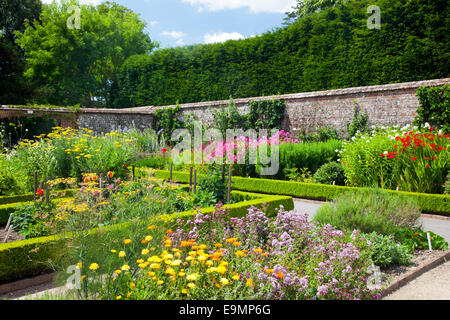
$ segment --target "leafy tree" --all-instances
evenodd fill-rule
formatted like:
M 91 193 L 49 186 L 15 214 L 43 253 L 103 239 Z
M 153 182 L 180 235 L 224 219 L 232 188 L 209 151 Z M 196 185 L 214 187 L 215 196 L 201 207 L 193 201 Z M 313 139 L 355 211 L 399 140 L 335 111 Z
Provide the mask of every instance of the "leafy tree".
M 285 24 L 291 23 L 297 19 L 322 10 L 350 1 L 351 0 L 297 0 L 297 4 L 291 8 L 294 10 L 286 13 Z
M 155 45 L 151 41 L 148 35 L 144 32 L 145 24 L 134 12 L 118 4 L 106 2 L 96 6 L 79 4 L 77 0 L 64 0 L 59 4 L 55 3 L 45 6 L 38 22 L 32 27 L 30 23 L 26 23 L 26 29 L 22 32 L 16 32 L 18 44 L 24 49 L 28 67 L 25 73 L 27 78 L 37 82 L 39 87 L 39 94 L 36 98 L 36 102 L 49 104 L 64 105 L 80 104 L 88 107 L 108 105 L 110 88 L 114 85 L 118 70 L 126 59 L 132 55 L 149 53 Z M 74 15 L 74 11 L 68 9 L 72 6 L 77 6 L 80 10 L 80 28 L 68 28 L 68 21 Z
M 2 0 L 0 3 L 0 85 L 1 89 L 0 94 L 0 104 L 23 104 L 32 93 L 32 87 L 22 75 L 25 69 L 25 61 L 22 50 L 15 43 L 16 37 L 14 31 L 23 31 L 25 28 L 25 21 L 28 20 L 31 25 L 40 16 L 42 4 L 40 0 L 22 0 L 6 1 Z

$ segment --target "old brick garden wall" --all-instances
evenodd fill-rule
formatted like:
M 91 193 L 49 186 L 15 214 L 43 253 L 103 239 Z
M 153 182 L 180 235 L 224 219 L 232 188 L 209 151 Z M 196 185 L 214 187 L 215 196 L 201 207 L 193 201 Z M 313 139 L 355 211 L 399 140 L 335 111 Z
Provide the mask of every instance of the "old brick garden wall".
M 298 130 L 303 128 L 310 132 L 319 126 L 326 126 L 346 132 L 347 125 L 352 121 L 355 104 L 359 107 L 361 113 L 368 113 L 370 125 L 401 125 L 409 124 L 414 120 L 419 103 L 415 94 L 418 88 L 424 86 L 435 86 L 450 84 L 450 78 L 375 86 L 361 87 L 275 96 L 238 99 L 234 100 L 240 112 L 247 113 L 251 101 L 278 98 L 286 102 L 286 109 L 282 128 L 288 131 Z M 114 130 L 125 130 L 135 127 L 141 129 L 154 125 L 154 110 L 174 106 L 154 107 L 140 107 L 128 109 L 81 109 L 77 112 L 61 109 L 37 109 L 0 106 L 0 119 L 20 115 L 33 114 L 39 116 L 46 113 L 60 120 L 63 126 L 72 126 L 91 129 L 98 133 L 107 132 Z M 210 123 L 212 119 L 211 110 L 226 106 L 230 102 L 226 100 L 185 104 L 180 105 L 182 111 L 180 115 L 181 120 L 187 114 L 192 113 L 205 123 Z

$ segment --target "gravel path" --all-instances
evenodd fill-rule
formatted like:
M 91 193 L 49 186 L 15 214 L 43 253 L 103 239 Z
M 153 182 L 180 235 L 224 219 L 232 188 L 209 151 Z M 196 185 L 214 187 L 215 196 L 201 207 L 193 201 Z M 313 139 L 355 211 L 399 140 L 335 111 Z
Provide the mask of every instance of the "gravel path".
M 384 298 L 382 300 L 450 300 L 450 261 L 445 263 L 423 274 Z

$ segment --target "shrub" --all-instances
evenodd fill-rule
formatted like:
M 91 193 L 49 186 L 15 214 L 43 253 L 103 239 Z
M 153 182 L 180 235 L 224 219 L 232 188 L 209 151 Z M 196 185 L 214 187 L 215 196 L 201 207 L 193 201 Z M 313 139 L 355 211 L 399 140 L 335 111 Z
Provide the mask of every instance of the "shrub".
M 368 115 L 366 114 L 360 114 L 360 109 L 359 105 L 358 105 L 355 100 L 354 112 L 354 116 L 352 121 L 348 126 L 348 136 L 351 138 L 357 134 L 359 132 L 365 132 L 368 122 Z
M 279 173 L 272 178 L 280 178 L 284 179 L 287 178 L 285 174 L 285 169 L 302 168 L 307 168 L 313 174 L 324 164 L 337 159 L 336 149 L 340 149 L 342 145 L 342 141 L 336 140 L 330 140 L 326 142 L 302 143 L 295 144 L 293 143 L 288 143 L 280 145 L 279 151 L 280 167 Z
M 404 245 L 397 243 L 391 235 L 387 236 L 381 235 L 374 232 L 368 235 L 367 234 L 367 239 L 371 241 L 372 259 L 375 265 L 385 268 L 391 265 L 410 265 L 413 257 L 410 248 Z
M 416 94 L 419 100 L 419 106 L 417 110 L 417 116 L 414 121 L 416 125 L 421 125 L 427 122 L 435 126 L 442 127 L 445 132 L 450 132 L 450 111 L 449 107 L 450 103 L 450 85 L 443 85 L 445 86 L 429 87 L 422 87 L 417 90 Z
M 342 230 L 351 231 L 355 229 L 365 233 L 376 232 L 383 235 L 394 235 L 398 229 L 416 226 L 421 213 L 416 203 L 409 198 L 404 196 L 391 194 L 381 189 L 361 189 L 357 191 L 344 194 L 335 199 L 331 203 L 327 203 L 319 209 L 313 219 L 323 224 L 330 224 Z
M 326 184 L 332 184 L 344 186 L 346 181 L 345 173 L 341 164 L 333 161 L 326 164 L 322 165 L 314 175 L 313 178 L 313 182 L 317 183 Z
M 429 249 L 428 238 L 427 233 L 431 234 L 430 235 L 431 245 L 433 250 L 447 250 L 448 244 L 443 237 L 434 233 L 430 231 L 425 232 L 419 228 L 416 229 L 408 228 L 398 230 L 395 234 L 395 238 L 404 245 L 408 247 L 412 250 L 422 250 Z

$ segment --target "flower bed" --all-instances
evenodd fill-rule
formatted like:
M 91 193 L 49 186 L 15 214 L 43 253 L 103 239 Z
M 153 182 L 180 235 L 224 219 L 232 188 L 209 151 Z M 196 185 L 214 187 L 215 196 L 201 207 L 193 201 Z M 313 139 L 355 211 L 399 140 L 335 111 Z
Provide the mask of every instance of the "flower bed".
M 7 282 L 32 276 L 51 270 L 49 263 L 58 259 L 64 252 L 64 245 L 71 237 L 71 233 L 46 237 L 42 237 L 14 242 L 5 244 L 0 244 L 0 282 Z M 293 209 L 293 202 L 291 197 L 281 196 L 266 196 L 233 191 L 233 194 L 239 199 L 245 198 L 249 201 L 235 203 L 228 205 L 231 216 L 242 216 L 250 206 L 266 206 L 271 214 L 275 214 L 275 209 L 282 205 L 287 208 Z M 90 234 L 95 234 L 96 232 L 115 231 L 125 229 L 130 223 L 124 223 L 115 225 L 93 229 Z M 196 211 L 191 210 L 182 213 L 174 214 L 173 217 L 188 218 L 192 216 Z M 206 213 L 213 211 L 215 208 L 205 208 L 200 211 Z M 160 219 L 169 218 L 171 216 L 161 216 Z

